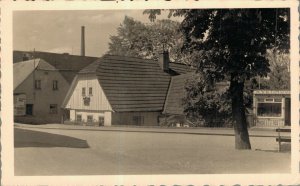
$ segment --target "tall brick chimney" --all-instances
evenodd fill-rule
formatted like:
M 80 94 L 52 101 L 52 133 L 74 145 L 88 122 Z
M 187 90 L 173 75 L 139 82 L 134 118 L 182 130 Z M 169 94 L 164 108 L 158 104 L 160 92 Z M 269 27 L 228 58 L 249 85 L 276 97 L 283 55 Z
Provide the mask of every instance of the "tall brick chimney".
M 162 53 L 160 53 L 158 61 L 160 66 L 163 71 L 168 71 L 169 69 L 169 63 L 170 61 L 169 56 L 169 52 L 164 50 Z
M 85 28 L 83 25 L 81 28 L 81 56 L 85 56 Z

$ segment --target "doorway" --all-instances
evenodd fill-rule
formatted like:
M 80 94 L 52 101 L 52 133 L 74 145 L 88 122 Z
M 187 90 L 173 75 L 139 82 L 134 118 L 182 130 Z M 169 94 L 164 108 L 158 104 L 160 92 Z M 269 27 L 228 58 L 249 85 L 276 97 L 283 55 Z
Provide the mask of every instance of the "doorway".
M 291 99 L 289 98 L 285 98 L 285 126 L 291 126 Z
M 33 104 L 26 104 L 26 115 L 33 115 Z

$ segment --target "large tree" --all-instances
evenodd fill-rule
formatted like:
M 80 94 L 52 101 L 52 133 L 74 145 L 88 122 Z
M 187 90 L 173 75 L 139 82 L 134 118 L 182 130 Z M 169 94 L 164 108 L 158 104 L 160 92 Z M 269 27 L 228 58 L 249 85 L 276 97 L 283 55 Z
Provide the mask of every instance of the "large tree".
M 236 149 L 251 149 L 245 114 L 245 108 L 243 96 L 245 81 L 257 76 L 266 76 L 270 71 L 268 58 L 266 56 L 267 49 L 273 48 L 289 50 L 289 28 L 290 20 L 289 9 L 185 9 L 183 10 L 170 10 L 170 16 L 183 16 L 183 21 L 181 22 L 180 29 L 184 36 L 183 51 L 189 53 L 199 73 L 205 71 L 205 75 L 217 81 L 228 79 L 230 82 L 229 93 L 231 101 L 232 115 L 233 123 L 235 134 L 235 145 Z M 148 13 L 151 20 L 155 19 L 157 14 L 160 14 L 161 10 L 147 10 L 143 13 Z
M 171 60 L 181 63 L 187 62 L 184 59 L 184 55 L 181 54 L 181 47 L 183 43 L 183 36 L 181 32 L 179 32 L 179 27 L 180 23 L 175 21 L 169 20 L 158 20 L 152 23 L 148 24 L 135 20 L 131 17 L 125 16 L 124 20 L 117 30 L 117 34 L 110 37 L 109 49 L 108 54 L 139 57 L 157 60 L 160 53 L 164 51 L 162 50 L 170 49 L 170 56 Z

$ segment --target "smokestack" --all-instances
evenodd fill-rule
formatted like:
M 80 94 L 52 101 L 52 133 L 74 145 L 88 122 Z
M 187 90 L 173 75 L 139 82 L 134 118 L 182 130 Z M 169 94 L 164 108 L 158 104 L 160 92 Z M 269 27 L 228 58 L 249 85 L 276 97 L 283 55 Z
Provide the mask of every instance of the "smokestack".
M 167 51 L 162 51 L 164 52 L 160 53 L 158 61 L 160 66 L 163 71 L 168 71 L 169 69 L 169 63 L 170 61 L 169 56 L 169 52 Z
M 81 28 L 81 56 L 85 56 L 85 28 L 83 25 Z

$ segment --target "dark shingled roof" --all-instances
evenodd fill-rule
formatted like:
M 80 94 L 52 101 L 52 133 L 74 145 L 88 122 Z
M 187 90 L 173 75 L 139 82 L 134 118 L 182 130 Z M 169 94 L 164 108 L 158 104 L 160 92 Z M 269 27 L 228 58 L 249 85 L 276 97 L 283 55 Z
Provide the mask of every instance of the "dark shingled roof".
M 177 64 L 174 65 L 170 64 L 170 68 L 175 67 L 170 74 L 161 70 L 161 69 L 157 61 L 132 57 L 105 55 L 79 72 L 79 74 L 90 73 L 96 73 L 100 84 L 114 111 L 118 112 L 145 111 L 162 111 L 168 90 L 172 74 L 176 71 L 177 73 L 181 72 L 185 72 L 184 68 L 188 69 L 187 65 Z
M 36 58 L 40 58 L 46 61 L 60 71 L 61 73 L 70 84 L 77 73 L 78 72 L 85 67 L 98 59 L 98 57 L 79 56 L 77 55 L 61 54 L 45 52 L 35 51 L 34 56 Z M 15 63 L 23 61 L 23 58 L 24 54 L 28 56 L 30 58 L 28 59 L 33 59 L 33 52 L 31 51 L 14 51 L 13 54 L 13 62 Z
M 184 64 L 171 62 L 170 64 L 169 62 L 169 66 L 170 68 L 171 69 L 176 72 L 178 73 L 176 74 L 183 74 L 191 72 L 193 72 L 193 71 L 189 66 Z
M 186 82 L 190 79 L 195 75 L 192 71 L 191 73 L 188 73 L 176 76 L 173 76 L 171 80 L 167 96 L 165 103 L 163 112 L 164 114 L 177 115 L 182 115 L 184 114 L 183 97 L 184 99 L 186 93 L 185 86 Z M 225 91 L 229 86 L 229 82 L 225 81 L 221 81 L 223 82 L 217 82 L 215 85 L 214 90 L 219 91 Z
M 100 63 L 102 58 L 100 58 L 98 59 L 81 70 L 80 69 L 79 74 L 85 74 L 96 73 L 96 71 L 98 67 L 99 63 Z
M 163 113 L 166 114 L 184 115 L 183 101 L 182 99 L 184 98 L 186 91 L 185 93 L 185 88 L 184 88 L 187 81 L 187 80 L 193 76 L 193 73 L 186 73 L 188 74 L 184 74 L 172 77 L 168 93 L 164 107 Z

